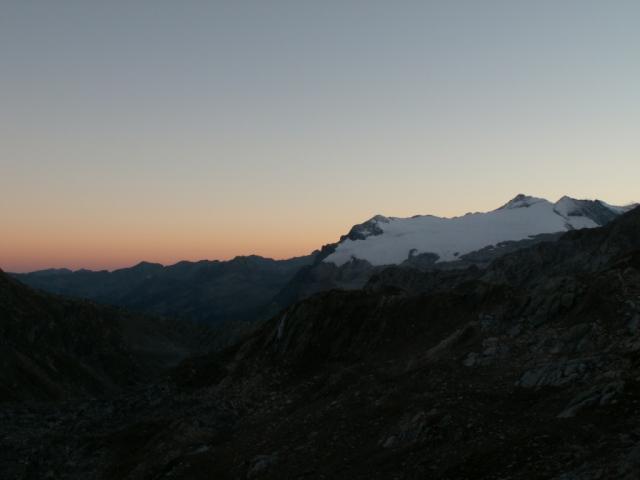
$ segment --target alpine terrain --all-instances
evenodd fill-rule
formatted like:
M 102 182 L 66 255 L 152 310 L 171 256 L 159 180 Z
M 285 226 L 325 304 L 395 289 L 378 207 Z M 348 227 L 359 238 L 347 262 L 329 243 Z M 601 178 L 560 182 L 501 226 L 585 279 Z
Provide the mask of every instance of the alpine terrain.
M 519 194 L 500 208 L 486 213 L 474 213 L 452 218 L 423 215 L 406 218 L 385 217 L 380 215 L 354 227 L 336 243 L 327 245 L 307 256 L 283 260 L 276 260 L 255 256 L 237 257 L 228 261 L 181 262 L 167 266 L 147 262 L 114 271 L 53 269 L 12 275 L 28 285 L 52 293 L 87 299 L 153 315 L 194 320 L 216 327 L 224 339 L 217 343 L 224 345 L 240 333 L 251 329 L 256 321 L 265 320 L 282 309 L 313 294 L 335 288 L 349 289 L 362 288 L 373 274 L 390 265 L 399 265 L 422 269 L 447 269 L 464 268 L 471 265 L 486 266 L 490 261 L 504 254 L 538 242 L 553 239 L 567 231 L 604 225 L 633 206 L 617 207 L 598 200 L 576 200 L 565 196 L 554 204 L 544 199 Z
M 128 314 L 40 294 L 3 276 L 0 285 L 4 356 L 2 383 L 11 386 L 0 411 L 0 478 L 128 479 L 284 479 L 552 479 L 556 480 L 637 479 L 640 469 L 640 207 L 622 213 L 604 205 L 612 217 L 550 213 L 566 220 L 564 233 L 503 254 L 485 264 L 463 264 L 458 268 L 421 268 L 405 263 L 377 269 L 361 289 L 329 290 L 292 304 L 223 351 L 191 355 L 175 366 L 163 361 L 164 374 L 132 378 L 131 385 L 115 389 L 61 388 L 87 384 L 85 378 L 116 379 L 141 359 L 122 326 L 135 323 Z M 545 201 L 522 199 L 486 216 L 512 219 L 513 211 L 534 212 L 548 231 L 552 227 Z M 19 373 L 32 364 L 46 373 L 47 384 L 61 385 L 54 397 L 33 394 L 32 383 Z

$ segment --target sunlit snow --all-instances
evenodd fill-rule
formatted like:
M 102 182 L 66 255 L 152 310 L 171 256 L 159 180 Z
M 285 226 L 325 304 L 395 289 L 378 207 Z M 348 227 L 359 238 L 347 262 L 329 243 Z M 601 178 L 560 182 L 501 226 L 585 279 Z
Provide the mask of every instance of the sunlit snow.
M 411 254 L 434 253 L 439 256 L 439 261 L 453 261 L 465 254 L 500 242 L 522 240 L 539 234 L 560 232 L 575 229 L 590 228 L 598 226 L 593 220 L 585 216 L 575 214 L 576 201 L 565 196 L 555 204 L 543 199 L 520 195 L 499 209 L 484 213 L 474 213 L 452 218 L 445 218 L 433 216 L 421 216 L 409 218 L 389 218 L 379 217 L 372 219 L 383 232 L 379 235 L 372 235 L 362 240 L 347 239 L 341 242 L 333 253 L 324 260 L 341 265 L 355 258 L 366 260 L 374 265 L 400 264 Z M 603 204 L 612 210 L 620 208 Z

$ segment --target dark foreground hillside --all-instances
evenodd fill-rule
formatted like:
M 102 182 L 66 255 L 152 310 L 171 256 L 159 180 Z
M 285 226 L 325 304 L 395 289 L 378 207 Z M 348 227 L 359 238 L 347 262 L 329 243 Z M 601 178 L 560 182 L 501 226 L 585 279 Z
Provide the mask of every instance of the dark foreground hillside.
M 206 339 L 211 335 L 206 328 L 185 322 L 176 322 L 128 313 L 118 309 L 100 306 L 87 301 L 72 300 L 35 291 L 0 272 L 0 402 L 23 400 L 58 400 L 78 396 L 91 396 L 117 393 L 124 388 L 147 382 L 166 368 L 176 364 L 187 356 L 206 348 Z
M 328 291 L 287 308 L 239 345 L 223 353 L 186 359 L 167 379 L 132 389 L 113 399 L 72 401 L 55 404 L 6 404 L 0 417 L 0 478 L 259 479 L 550 479 L 561 480 L 636 479 L 640 477 L 640 211 L 636 209 L 603 228 L 570 232 L 555 242 L 541 243 L 498 259 L 484 269 L 473 267 L 460 271 L 426 272 L 397 267 L 378 273 L 362 291 Z

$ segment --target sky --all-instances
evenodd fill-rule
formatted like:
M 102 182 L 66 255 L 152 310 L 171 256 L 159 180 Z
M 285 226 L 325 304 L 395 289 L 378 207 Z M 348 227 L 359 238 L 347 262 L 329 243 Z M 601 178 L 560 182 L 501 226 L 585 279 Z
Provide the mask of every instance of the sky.
M 45 0 L 0 0 L 0 269 L 23 272 L 48 267 L 111 269 L 147 260 L 168 264 L 184 259 L 224 259 L 252 253 L 278 258 L 307 254 L 376 214 L 403 216 L 428 213 L 447 216 L 494 209 L 520 192 L 556 200 L 564 194 L 579 198 L 600 198 L 616 205 L 640 201 L 640 1 L 591 0 L 287 1 Z

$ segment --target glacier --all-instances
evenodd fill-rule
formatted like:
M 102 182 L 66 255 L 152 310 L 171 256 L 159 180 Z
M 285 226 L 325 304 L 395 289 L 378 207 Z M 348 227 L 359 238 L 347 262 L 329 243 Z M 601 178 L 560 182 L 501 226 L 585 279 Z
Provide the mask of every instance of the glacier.
M 323 260 L 340 266 L 354 259 L 366 260 L 374 266 L 400 264 L 411 256 L 424 253 L 438 254 L 438 262 L 455 261 L 464 254 L 507 241 L 518 241 L 539 235 L 600 226 L 635 206 L 615 207 L 599 200 L 577 200 L 566 196 L 554 203 L 542 198 L 519 194 L 500 208 L 487 212 L 469 213 L 462 216 L 449 218 L 430 215 L 424 215 L 407 218 L 387 217 L 378 214 L 368 221 L 355 227 L 350 235 L 343 237 L 334 251 Z

